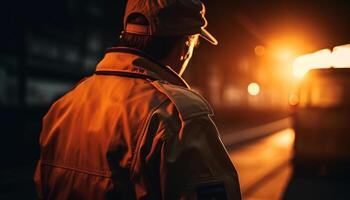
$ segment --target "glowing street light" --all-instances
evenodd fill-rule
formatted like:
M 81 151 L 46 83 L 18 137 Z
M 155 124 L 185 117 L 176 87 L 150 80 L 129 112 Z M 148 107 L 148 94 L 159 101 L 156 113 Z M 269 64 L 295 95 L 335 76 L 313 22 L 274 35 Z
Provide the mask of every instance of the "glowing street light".
M 260 88 L 259 84 L 253 82 L 249 84 L 247 89 L 249 94 L 249 95 L 254 96 L 258 95 L 260 92 Z

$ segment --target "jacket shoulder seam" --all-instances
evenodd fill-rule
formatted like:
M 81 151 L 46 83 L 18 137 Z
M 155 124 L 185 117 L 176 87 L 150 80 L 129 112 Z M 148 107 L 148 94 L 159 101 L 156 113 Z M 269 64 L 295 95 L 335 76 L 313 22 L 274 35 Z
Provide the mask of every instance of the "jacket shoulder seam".
M 168 99 L 174 104 L 180 115 L 183 121 L 199 116 L 207 114 L 208 115 L 213 115 L 212 109 L 207 101 L 199 94 L 192 90 L 179 86 L 166 83 L 162 83 L 161 81 L 154 81 L 150 83 L 160 92 L 167 96 Z

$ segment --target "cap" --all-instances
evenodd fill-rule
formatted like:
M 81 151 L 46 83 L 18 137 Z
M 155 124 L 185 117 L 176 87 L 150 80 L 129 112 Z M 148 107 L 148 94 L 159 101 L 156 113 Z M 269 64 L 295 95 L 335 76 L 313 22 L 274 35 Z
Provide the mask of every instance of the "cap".
M 142 35 L 163 36 L 175 36 L 199 34 L 203 38 L 214 45 L 218 44 L 217 39 L 204 28 L 207 26 L 207 21 L 205 17 L 205 5 L 199 0 L 128 0 L 124 18 L 124 32 Z M 150 25 L 143 25 L 128 23 L 127 18 L 133 14 L 142 14 L 148 21 Z

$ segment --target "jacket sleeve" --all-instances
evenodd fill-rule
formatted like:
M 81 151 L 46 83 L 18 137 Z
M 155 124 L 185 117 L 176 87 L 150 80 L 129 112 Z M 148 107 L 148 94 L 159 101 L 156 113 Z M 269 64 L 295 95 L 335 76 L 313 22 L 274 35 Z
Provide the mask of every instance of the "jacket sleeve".
M 176 134 L 170 133 L 168 138 L 164 142 L 161 152 L 161 164 L 160 176 L 162 188 L 162 196 L 166 199 L 240 199 L 241 197 L 237 173 L 228 155 L 226 150 L 221 141 L 216 127 L 208 115 L 202 115 L 181 122 L 181 127 Z
M 238 177 L 237 173 L 221 141 L 216 127 L 208 114 L 195 115 L 193 117 L 183 120 L 175 107 L 173 103 L 166 103 L 155 112 L 150 119 L 146 129 L 137 154 L 137 162 L 134 167 L 134 180 L 140 184 L 136 184 L 136 193 L 141 194 L 147 191 L 151 193 L 153 197 L 150 199 L 181 199 L 185 200 L 206 199 L 241 199 Z

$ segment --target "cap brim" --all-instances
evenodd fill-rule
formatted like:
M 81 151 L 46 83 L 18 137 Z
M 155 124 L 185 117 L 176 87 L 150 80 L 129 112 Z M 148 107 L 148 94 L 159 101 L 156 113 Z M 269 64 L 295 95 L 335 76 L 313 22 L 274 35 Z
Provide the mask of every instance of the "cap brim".
M 216 38 L 205 29 L 203 27 L 201 30 L 200 36 L 210 43 L 214 45 L 218 45 L 218 42 Z

